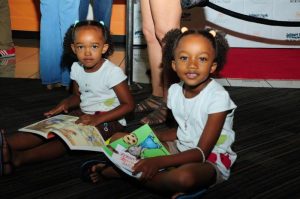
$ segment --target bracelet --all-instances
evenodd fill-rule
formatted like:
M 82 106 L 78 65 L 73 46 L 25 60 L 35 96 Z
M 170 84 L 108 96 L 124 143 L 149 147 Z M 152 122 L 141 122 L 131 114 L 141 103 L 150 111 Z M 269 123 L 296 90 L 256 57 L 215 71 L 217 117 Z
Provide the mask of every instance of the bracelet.
M 203 150 L 199 147 L 195 147 L 195 149 L 199 150 L 201 152 L 202 158 L 202 162 L 203 164 L 206 160 Z

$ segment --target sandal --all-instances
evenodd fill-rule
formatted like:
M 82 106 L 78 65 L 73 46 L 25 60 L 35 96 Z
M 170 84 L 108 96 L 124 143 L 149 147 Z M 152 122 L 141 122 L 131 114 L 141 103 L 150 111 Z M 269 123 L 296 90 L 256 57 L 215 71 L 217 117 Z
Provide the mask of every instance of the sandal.
M 200 189 L 193 192 L 187 193 L 180 193 L 176 194 L 171 198 L 178 199 L 188 199 L 201 198 L 205 193 L 206 191 L 207 193 L 207 189 L 203 188 L 200 188 Z
M 155 125 L 161 124 L 165 122 L 167 118 L 167 106 L 165 102 L 162 102 L 161 106 L 160 106 L 155 110 L 140 120 L 140 123 L 144 124 Z
M 155 96 L 151 94 L 150 96 L 142 101 L 136 105 L 134 112 L 137 113 L 143 113 L 152 111 L 160 107 L 164 102 L 162 97 Z
M 110 162 L 109 162 L 105 160 L 88 160 L 81 165 L 80 170 L 81 171 L 80 178 L 82 181 L 91 183 L 95 183 L 91 178 L 92 171 L 92 167 L 99 164 L 102 164 L 103 166 L 100 170 L 96 171 L 101 177 L 105 179 L 105 176 L 101 175 L 104 170 L 111 166 Z
M 10 160 L 4 160 L 4 148 L 7 148 L 9 154 L 11 153 L 10 148 L 8 146 L 4 136 L 4 132 L 1 128 L 0 133 L 0 176 L 8 175 L 8 174 L 12 173 L 14 168 L 13 167 L 12 162 L 11 164 Z M 9 157 L 8 159 L 10 159 Z

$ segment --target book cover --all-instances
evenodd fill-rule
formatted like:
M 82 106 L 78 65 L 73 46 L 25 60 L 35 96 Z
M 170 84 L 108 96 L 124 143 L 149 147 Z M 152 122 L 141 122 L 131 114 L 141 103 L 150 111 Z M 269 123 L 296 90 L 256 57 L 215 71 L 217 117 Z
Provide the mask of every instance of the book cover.
M 30 133 L 34 133 L 44 137 L 50 139 L 56 135 L 63 139 L 68 146 L 72 150 L 81 150 L 98 151 L 102 152 L 102 148 L 105 144 L 105 141 L 99 132 L 96 127 L 93 126 L 76 124 L 75 121 L 79 118 L 77 117 L 68 115 L 64 115 L 60 114 L 62 115 L 57 115 L 35 123 L 19 129 L 19 131 L 29 132 Z
M 129 175 L 138 178 L 140 174 L 133 176 L 132 173 L 132 168 L 136 162 L 142 159 L 152 157 L 162 156 L 169 155 L 168 150 L 164 146 L 158 139 L 148 124 L 146 124 L 127 135 L 119 139 L 114 141 L 107 145 L 103 147 L 103 151 L 106 155 L 116 166 Z

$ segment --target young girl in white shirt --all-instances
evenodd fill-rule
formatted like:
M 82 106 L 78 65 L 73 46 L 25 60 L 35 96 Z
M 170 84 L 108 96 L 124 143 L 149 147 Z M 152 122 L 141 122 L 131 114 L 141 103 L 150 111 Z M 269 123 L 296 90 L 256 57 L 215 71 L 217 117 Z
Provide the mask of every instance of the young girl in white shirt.
M 125 75 L 121 68 L 112 63 L 107 59 L 113 52 L 113 47 L 109 30 L 100 22 L 88 20 L 79 22 L 70 28 L 68 35 L 72 37 L 70 40 L 72 44 L 65 43 L 68 48 L 72 48 L 73 53 L 77 56 L 78 62 L 74 62 L 71 68 L 71 78 L 73 81 L 73 94 L 59 103 L 56 107 L 44 114 L 48 117 L 61 113 L 68 113 L 80 117 L 76 122 L 85 125 L 91 125 L 96 126 L 104 138 L 108 138 L 116 132 L 122 131 L 126 123 L 124 116 L 134 109 L 134 100 L 129 90 Z M 64 142 L 57 137 L 47 140 L 39 136 L 29 133 L 18 132 L 6 137 L 2 130 L 0 136 L 0 175 L 6 175 L 12 173 L 14 167 L 18 167 L 25 164 L 52 159 L 59 157 L 66 153 L 68 149 Z
M 213 30 L 194 31 L 190 30 L 183 33 L 178 29 L 168 32 L 164 40 L 165 45 L 164 50 L 164 67 L 171 67 L 177 74 L 181 81 L 172 85 L 169 89 L 168 101 L 167 104 L 173 115 L 178 125 L 178 128 L 169 129 L 162 132 L 156 132 L 159 140 L 163 142 L 169 150 L 172 155 L 143 159 L 137 162 L 132 169 L 134 174 L 141 173 L 140 179 L 146 186 L 163 193 L 171 194 L 174 198 L 182 193 L 194 191 L 200 188 L 206 188 L 228 179 L 230 175 L 230 169 L 237 157 L 236 153 L 232 151 L 231 146 L 235 139 L 235 134 L 232 128 L 234 112 L 236 108 L 227 91 L 211 77 L 215 73 L 221 70 L 226 60 L 226 54 L 229 47 L 224 35 Z M 113 170 L 103 166 L 103 164 L 96 164 L 92 169 L 91 178 L 94 182 L 98 180 L 99 174 L 106 176 L 113 176 Z M 122 136 L 121 134 L 115 134 L 112 139 L 113 140 Z M 162 171 L 160 169 L 171 168 Z

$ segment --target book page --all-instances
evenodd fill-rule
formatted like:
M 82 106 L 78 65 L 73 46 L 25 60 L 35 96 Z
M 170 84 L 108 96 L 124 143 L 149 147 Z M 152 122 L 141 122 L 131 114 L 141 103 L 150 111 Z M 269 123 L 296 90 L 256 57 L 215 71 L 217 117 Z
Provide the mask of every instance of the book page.
M 19 131 L 29 132 L 38 134 L 46 138 L 50 138 L 54 136 L 54 135 L 50 133 L 52 128 L 55 126 L 57 128 L 65 123 L 74 123 L 78 118 L 78 117 L 66 115 L 57 115 L 53 117 L 51 117 L 46 119 L 35 123 L 19 129 Z
M 23 128 L 19 129 L 21 131 L 35 133 L 49 139 L 55 136 L 55 134 L 62 138 L 64 140 L 71 150 L 81 150 L 98 151 L 102 151 L 102 146 L 104 146 L 105 142 L 103 138 L 99 132 L 96 127 L 92 126 L 85 125 L 75 124 L 75 122 L 78 118 L 78 117 L 67 115 L 63 115 L 61 114 L 35 123 L 27 126 Z
M 96 127 L 92 126 L 84 125 L 72 125 L 66 124 L 57 128 L 52 128 L 52 131 L 63 139 L 70 148 L 70 149 L 75 150 L 85 150 L 102 152 L 102 148 L 105 144 L 105 142 L 101 135 Z

